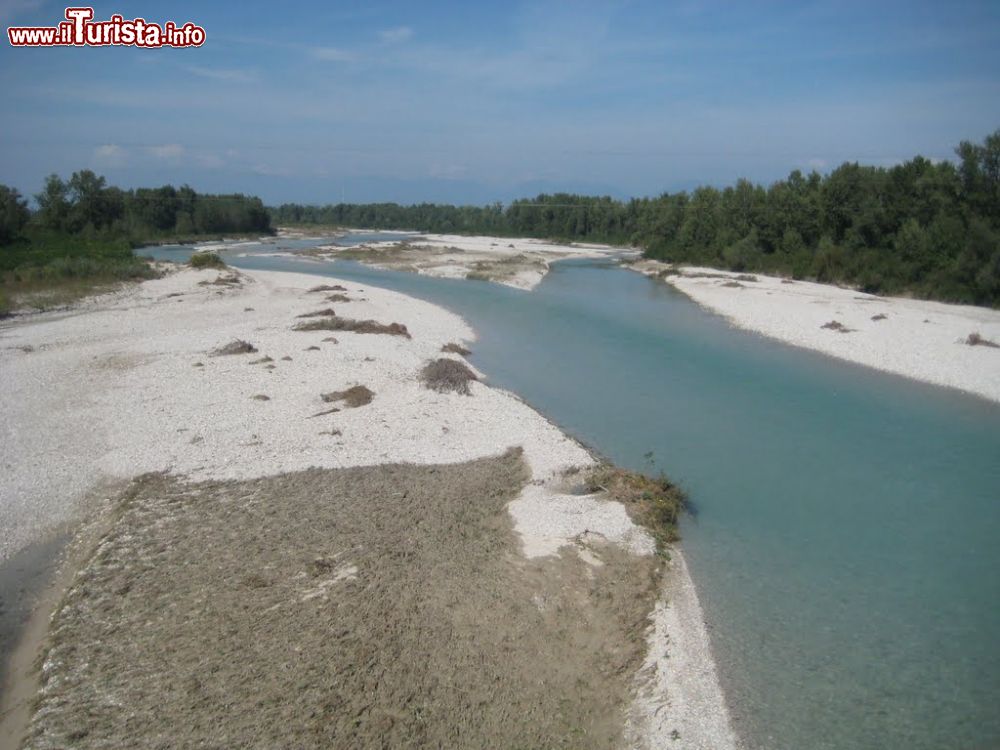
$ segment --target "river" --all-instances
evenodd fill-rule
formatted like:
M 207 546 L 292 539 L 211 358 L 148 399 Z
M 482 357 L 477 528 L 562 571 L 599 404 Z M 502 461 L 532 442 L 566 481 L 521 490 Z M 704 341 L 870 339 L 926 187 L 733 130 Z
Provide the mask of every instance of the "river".
M 752 748 L 964 748 L 1000 746 L 1000 433 L 1000 405 L 853 365 L 734 329 L 670 287 L 605 261 L 562 260 L 531 293 L 478 281 L 458 281 L 373 269 L 348 261 L 329 263 L 259 254 L 318 243 L 279 241 L 233 248 L 225 257 L 235 267 L 325 274 L 395 290 L 442 305 L 464 317 L 479 333 L 471 360 L 497 385 L 514 391 L 578 439 L 625 467 L 668 474 L 687 489 L 698 513 L 683 521 L 684 548 L 710 627 L 711 638 L 736 728 Z M 191 248 L 147 248 L 159 258 L 183 259 Z M 342 238 L 344 245 L 378 236 Z

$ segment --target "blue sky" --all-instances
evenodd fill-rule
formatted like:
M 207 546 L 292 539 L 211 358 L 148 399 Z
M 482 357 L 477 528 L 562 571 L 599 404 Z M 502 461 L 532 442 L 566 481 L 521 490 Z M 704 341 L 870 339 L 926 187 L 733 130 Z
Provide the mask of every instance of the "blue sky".
M 39 191 L 45 175 L 90 167 L 122 187 L 187 183 L 200 190 L 254 192 L 270 203 L 396 200 L 478 203 L 561 189 L 626 197 L 731 182 L 740 177 L 768 183 L 796 169 L 826 171 L 845 160 L 887 165 L 917 155 L 948 159 L 960 139 L 979 140 L 1000 126 L 1000 2 L 700 2 L 366 2 L 264 2 L 156 3 L 124 1 L 94 5 L 98 21 L 115 13 L 155 21 L 196 22 L 207 30 L 207 43 L 197 49 L 73 48 L 0 48 L 0 181 L 29 194 Z M 44 0 L 0 0 L 0 25 L 55 25 L 66 6 Z

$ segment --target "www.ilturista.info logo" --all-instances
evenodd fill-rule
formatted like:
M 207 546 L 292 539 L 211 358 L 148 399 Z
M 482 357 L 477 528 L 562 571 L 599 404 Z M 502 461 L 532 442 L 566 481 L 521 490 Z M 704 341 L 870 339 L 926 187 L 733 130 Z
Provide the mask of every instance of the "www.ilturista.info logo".
M 51 27 L 9 27 L 7 31 L 10 44 L 14 46 L 111 46 L 115 45 L 156 48 L 200 46 L 205 43 L 206 35 L 205 29 L 190 22 L 179 26 L 170 21 L 161 25 L 139 18 L 128 20 L 116 14 L 104 22 L 93 22 L 94 12 L 92 7 L 69 7 L 65 9 L 65 21 Z

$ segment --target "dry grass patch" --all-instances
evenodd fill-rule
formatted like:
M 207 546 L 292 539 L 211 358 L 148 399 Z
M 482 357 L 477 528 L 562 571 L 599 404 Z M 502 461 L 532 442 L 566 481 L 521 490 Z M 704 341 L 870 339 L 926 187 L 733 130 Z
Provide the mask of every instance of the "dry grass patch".
M 246 341 L 237 339 L 211 352 L 211 356 L 221 356 L 257 353 L 258 349 L 250 343 Z
M 872 321 L 876 322 L 887 319 L 889 316 L 883 313 L 879 313 L 871 317 Z
M 341 294 L 334 294 L 325 298 L 326 302 L 337 303 L 346 303 L 353 301 L 345 295 Z
M 478 379 L 474 372 L 464 363 L 448 358 L 440 358 L 429 363 L 421 370 L 421 380 L 427 388 L 440 392 L 455 392 L 467 395 L 471 395 L 469 383 Z
M 381 334 L 402 336 L 409 339 L 411 337 L 405 325 L 398 323 L 383 324 L 373 320 L 358 320 L 336 316 L 332 316 L 306 322 L 295 325 L 293 330 L 300 331 L 316 331 L 320 330 L 335 331 L 345 331 L 366 334 Z
M 974 332 L 969 335 L 965 341 L 966 344 L 970 346 L 982 346 L 992 348 L 1000 348 L 1000 344 L 982 337 L 978 332 Z
M 471 350 L 470 350 L 458 343 L 448 343 L 441 347 L 441 352 L 448 353 L 454 353 L 463 356 L 467 356 L 471 354 Z
M 826 323 L 821 326 L 821 329 L 826 329 L 835 331 L 841 333 L 849 333 L 854 331 L 838 321 L 834 320 Z
M 336 316 L 335 310 L 331 308 L 327 308 L 325 309 L 317 310 L 312 312 L 304 313 L 295 317 L 299 318 L 320 317 L 332 316 Z
M 502 456 L 443 466 L 385 465 L 338 470 L 317 469 L 248 480 L 193 483 L 161 475 L 143 477 L 117 503 L 117 521 L 73 583 L 54 618 L 41 691 L 26 742 L 26 750 L 61 747 L 528 748 L 605 749 L 619 745 L 635 673 L 645 657 L 645 631 L 658 588 L 660 566 L 655 558 L 630 556 L 610 544 L 600 550 L 603 566 L 591 568 L 569 550 L 559 557 L 525 560 L 506 508 L 530 477 L 519 450 Z
M 338 391 L 322 394 L 321 398 L 325 403 L 343 402 L 346 407 L 351 408 L 356 408 L 371 403 L 375 395 L 373 391 L 363 385 L 357 385 L 342 391 Z
M 314 293 L 332 291 L 336 291 L 345 292 L 348 290 L 346 288 L 340 285 L 320 285 L 309 289 L 306 293 Z

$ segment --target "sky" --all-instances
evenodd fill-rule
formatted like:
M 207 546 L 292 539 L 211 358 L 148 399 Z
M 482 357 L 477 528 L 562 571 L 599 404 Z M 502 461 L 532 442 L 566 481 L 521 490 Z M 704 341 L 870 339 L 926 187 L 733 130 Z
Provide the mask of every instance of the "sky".
M 477 204 L 562 190 L 627 198 L 732 182 L 742 177 L 767 184 L 796 169 L 826 172 L 845 161 L 887 166 L 915 156 L 946 160 L 961 140 L 979 141 L 1000 127 L 1000 1 L 774 2 L 655 1 L 583 2 L 336 2 L 119 2 L 94 5 L 96 21 L 115 14 L 162 23 L 192 21 L 207 30 L 204 46 L 184 49 L 117 47 L 12 48 L 5 40 L 0 47 L 0 181 L 30 195 L 39 191 L 46 175 L 90 168 L 123 188 L 187 183 L 199 191 L 256 193 L 269 204 L 388 201 Z M 0 26 L 51 26 L 64 19 L 65 5 L 42 0 L 0 0 Z

